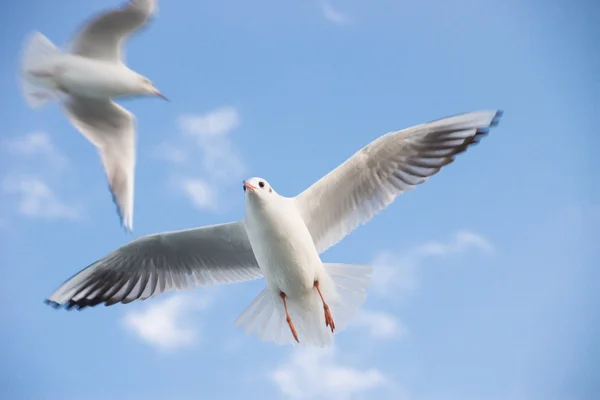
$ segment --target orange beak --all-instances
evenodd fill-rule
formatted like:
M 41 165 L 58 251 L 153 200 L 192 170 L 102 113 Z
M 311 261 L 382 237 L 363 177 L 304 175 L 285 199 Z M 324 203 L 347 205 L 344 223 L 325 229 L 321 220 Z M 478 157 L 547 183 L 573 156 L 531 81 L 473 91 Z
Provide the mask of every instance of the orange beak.
M 161 93 L 157 90 L 155 91 L 155 95 L 161 98 L 166 101 L 169 101 L 168 98 Z
M 256 187 L 245 181 L 244 180 L 244 185 L 247 189 L 254 190 L 256 189 Z

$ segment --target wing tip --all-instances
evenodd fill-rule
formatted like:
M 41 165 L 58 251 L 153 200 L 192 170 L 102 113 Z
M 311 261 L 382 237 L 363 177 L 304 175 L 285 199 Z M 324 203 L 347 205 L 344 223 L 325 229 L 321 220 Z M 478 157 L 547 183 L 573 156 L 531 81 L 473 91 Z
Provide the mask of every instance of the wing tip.
M 57 307 L 58 309 L 61 305 L 55 301 L 48 299 L 43 300 L 44 304 L 48 305 L 56 309 Z
M 83 299 L 78 301 L 71 300 L 61 303 L 50 299 L 46 299 L 42 302 L 47 305 L 55 309 L 64 309 L 70 311 L 74 309 L 80 311 L 85 308 L 89 307 L 93 307 L 105 301 L 83 301 Z M 110 304 L 106 304 L 107 306 Z
M 131 224 L 125 223 L 123 219 L 121 221 L 121 225 L 124 231 L 127 235 L 133 235 L 133 230 Z
M 129 215 L 126 219 L 120 207 L 116 196 L 109 183 L 108 188 L 111 194 L 112 200 L 115 205 L 116 210 L 120 221 L 121 226 L 124 230 L 126 234 L 133 234 L 133 224 L 132 219 Z
M 475 134 L 469 140 L 467 139 L 464 144 L 468 147 L 478 144 L 482 138 L 488 135 L 490 131 L 490 129 L 495 127 L 499 124 L 500 120 L 503 115 L 503 110 L 497 109 L 494 113 L 490 121 L 487 125 L 477 129 Z
M 49 299 L 45 299 L 43 303 L 55 309 L 61 309 L 63 308 L 70 311 L 72 309 L 77 305 L 77 303 L 70 300 L 68 302 L 62 303 Z
M 504 111 L 500 109 L 498 109 L 495 113 L 489 125 L 490 127 L 494 127 L 498 125 L 504 113 Z

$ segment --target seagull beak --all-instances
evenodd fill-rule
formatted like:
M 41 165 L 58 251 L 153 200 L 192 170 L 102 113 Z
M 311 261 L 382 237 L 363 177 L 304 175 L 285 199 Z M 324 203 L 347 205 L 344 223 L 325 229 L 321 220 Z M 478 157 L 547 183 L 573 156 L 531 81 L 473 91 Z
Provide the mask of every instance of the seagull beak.
M 255 190 L 256 188 L 256 187 L 245 181 L 243 183 L 246 188 L 251 190 Z
M 154 94 L 159 97 L 166 101 L 169 101 L 169 99 L 157 90 L 155 90 Z

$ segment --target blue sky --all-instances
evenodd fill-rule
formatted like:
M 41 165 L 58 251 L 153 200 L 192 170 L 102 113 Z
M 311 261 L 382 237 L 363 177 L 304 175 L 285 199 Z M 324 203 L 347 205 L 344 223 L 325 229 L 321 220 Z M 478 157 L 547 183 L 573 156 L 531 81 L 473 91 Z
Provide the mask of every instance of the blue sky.
M 96 151 L 65 119 L 56 103 L 36 111 L 26 108 L 16 77 L 22 41 L 31 30 L 38 30 L 63 47 L 81 22 L 93 12 L 119 4 L 117 0 L 89 2 L 32 0 L 26 4 L 5 1 L 0 7 L 0 79 L 3 126 L 0 138 L 0 236 L 4 244 L 0 272 L 0 398 L 7 399 L 298 399 L 515 400 L 596 400 L 600 392 L 598 249 L 592 246 L 600 233 L 600 177 L 591 150 L 599 146 L 596 118 L 600 103 L 598 32 L 599 2 L 566 0 L 359 1 L 355 0 L 278 2 L 240 0 L 160 2 L 158 18 L 126 47 L 129 66 L 152 79 L 171 102 L 148 98 L 120 102 L 137 115 L 139 132 L 133 237 L 239 219 L 243 216 L 242 178 L 264 176 L 282 195 L 295 195 L 370 141 L 384 133 L 461 112 L 501 107 L 506 113 L 490 135 L 425 184 L 399 198 L 388 209 L 323 255 L 325 262 L 374 263 L 376 270 L 366 305 L 353 326 L 336 337 L 334 348 L 323 351 L 279 347 L 246 335 L 232 323 L 265 285 L 259 281 L 158 297 L 147 302 L 70 312 L 53 310 L 42 302 L 64 279 L 131 239 L 120 227 Z

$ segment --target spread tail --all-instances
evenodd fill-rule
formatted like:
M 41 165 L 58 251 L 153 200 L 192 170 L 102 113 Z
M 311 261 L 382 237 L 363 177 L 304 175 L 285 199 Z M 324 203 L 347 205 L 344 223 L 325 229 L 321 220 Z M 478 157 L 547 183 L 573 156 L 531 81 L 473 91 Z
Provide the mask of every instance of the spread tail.
M 319 278 L 320 288 L 325 300 L 330 307 L 335 324 L 335 333 L 343 330 L 355 315 L 357 310 L 364 302 L 367 296 L 365 290 L 370 283 L 371 266 L 342 264 L 326 264 L 324 266 L 328 276 Z M 241 327 L 249 334 L 257 335 L 262 341 L 270 341 L 280 344 L 297 344 L 287 323 L 282 300 L 277 293 L 273 293 L 266 287 L 236 320 L 235 324 Z M 287 297 L 288 311 L 298 333 L 299 339 L 299 345 L 324 347 L 330 345 L 333 334 L 325 324 L 323 305 L 317 291 L 313 290 L 300 299 Z
M 38 32 L 34 32 L 28 36 L 24 43 L 21 64 L 20 77 L 22 90 L 26 101 L 30 107 L 35 108 L 41 107 L 48 101 L 58 97 L 53 83 L 54 63 L 56 56 L 61 54 L 60 50 L 42 34 Z

